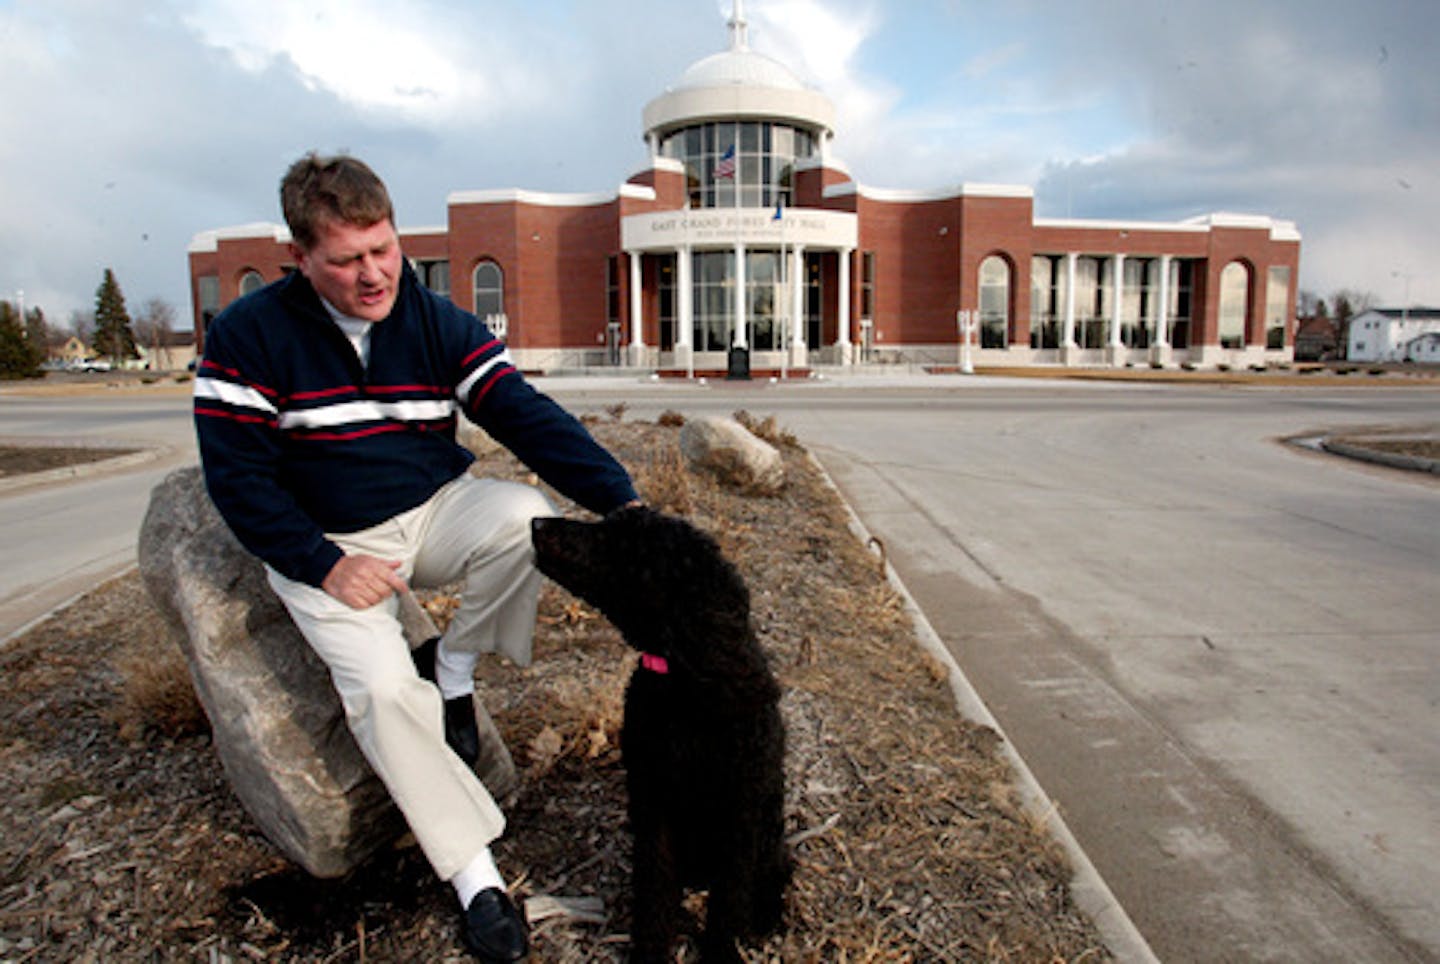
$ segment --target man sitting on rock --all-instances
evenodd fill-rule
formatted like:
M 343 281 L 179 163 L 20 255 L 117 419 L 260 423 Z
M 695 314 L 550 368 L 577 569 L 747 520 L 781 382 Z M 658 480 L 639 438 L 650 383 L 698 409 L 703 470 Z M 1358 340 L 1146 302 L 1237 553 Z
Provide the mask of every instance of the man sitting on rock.
M 482 961 L 518 961 L 529 954 L 525 922 L 508 897 L 488 846 L 504 829 L 503 815 L 471 769 L 479 746 L 471 700 L 477 654 L 498 651 L 521 665 L 529 663 L 540 579 L 530 546 L 530 518 L 554 513 L 547 499 L 534 487 L 470 476 L 471 455 L 454 441 L 459 409 L 559 491 L 601 515 L 638 499 L 628 473 L 563 409 L 530 386 L 513 366 L 505 346 L 478 319 L 421 285 L 402 253 L 387 189 L 373 171 L 355 158 L 308 155 L 294 163 L 281 182 L 281 200 L 298 271 L 231 304 L 209 327 L 195 386 L 195 418 L 204 473 L 212 500 L 244 546 L 265 562 L 270 583 L 331 674 L 356 741 L 400 809 L 437 874 L 454 885 L 462 907 L 462 939 Z M 398 592 L 462 582 L 462 603 L 444 636 L 411 654 L 397 618 Z

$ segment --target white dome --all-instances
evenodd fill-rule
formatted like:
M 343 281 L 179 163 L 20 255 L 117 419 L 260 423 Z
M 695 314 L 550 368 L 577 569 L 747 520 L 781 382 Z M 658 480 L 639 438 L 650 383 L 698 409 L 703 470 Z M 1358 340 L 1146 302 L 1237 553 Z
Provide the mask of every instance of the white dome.
M 787 90 L 802 90 L 806 87 L 791 70 L 772 58 L 746 49 L 731 49 L 704 58 L 689 67 L 672 89 L 678 90 L 736 85 Z
M 731 40 L 729 49 L 694 62 L 675 84 L 645 106 L 644 118 L 647 137 L 663 136 L 669 132 L 691 124 L 715 121 L 764 118 L 795 125 L 824 138 L 832 131 L 834 108 L 823 94 L 805 85 L 790 69 L 772 58 L 749 50 L 742 1 L 735 0 L 730 22 Z

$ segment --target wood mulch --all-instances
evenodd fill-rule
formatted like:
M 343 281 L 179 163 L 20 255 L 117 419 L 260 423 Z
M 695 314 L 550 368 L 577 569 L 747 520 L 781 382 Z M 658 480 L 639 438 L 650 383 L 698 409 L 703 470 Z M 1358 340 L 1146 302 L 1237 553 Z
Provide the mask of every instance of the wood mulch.
M 941 665 L 926 655 L 876 556 L 852 532 L 843 506 L 804 452 L 771 423 L 754 426 L 784 452 L 789 482 L 778 497 L 753 497 L 686 470 L 678 450 L 679 416 L 631 423 L 620 406 L 590 427 L 632 470 L 646 500 L 710 530 L 749 580 L 757 631 L 782 681 L 788 736 L 788 824 L 797 865 L 783 932 L 746 951 L 752 961 L 1101 961 L 1109 958 L 1092 923 L 1074 907 L 1064 855 L 1037 817 L 1023 809 L 994 732 L 958 716 Z M 255 829 L 229 789 L 194 704 L 178 653 L 133 574 L 108 584 L 19 637 L 0 658 L 0 961 L 465 961 L 456 938 L 454 893 L 435 880 L 417 849 L 400 842 L 342 881 L 314 880 L 286 861 Z M 522 670 L 496 660 L 482 663 L 478 685 L 521 769 L 522 787 L 496 851 L 500 865 L 533 914 L 537 961 L 623 961 L 627 950 L 629 857 L 618 734 L 622 689 L 635 659 L 602 616 L 547 584 L 533 666 Z M 526 472 L 501 452 L 486 450 L 479 465 L 486 474 L 525 479 Z M 454 601 L 441 592 L 426 601 L 441 623 Z

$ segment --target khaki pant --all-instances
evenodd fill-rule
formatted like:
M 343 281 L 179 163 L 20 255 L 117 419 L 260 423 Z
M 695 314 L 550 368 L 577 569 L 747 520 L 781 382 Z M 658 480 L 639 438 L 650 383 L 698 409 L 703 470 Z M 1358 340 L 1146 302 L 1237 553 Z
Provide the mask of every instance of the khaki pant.
M 418 677 L 397 617 L 398 601 L 394 596 L 371 608 L 356 611 L 322 591 L 269 570 L 269 581 L 307 641 L 327 665 L 360 749 L 391 794 L 439 877 L 449 880 L 504 831 L 504 817 L 478 778 L 444 743 L 443 702 L 437 687 Z M 555 512 L 543 493 L 529 485 L 474 478 L 466 474 L 444 486 L 426 503 L 368 530 L 329 535 L 347 554 L 362 553 L 401 562 L 400 575 L 418 589 L 462 582 L 462 603 L 445 635 L 447 649 L 458 652 L 500 652 L 523 666 L 530 662 L 540 576 L 533 563 L 529 520 Z

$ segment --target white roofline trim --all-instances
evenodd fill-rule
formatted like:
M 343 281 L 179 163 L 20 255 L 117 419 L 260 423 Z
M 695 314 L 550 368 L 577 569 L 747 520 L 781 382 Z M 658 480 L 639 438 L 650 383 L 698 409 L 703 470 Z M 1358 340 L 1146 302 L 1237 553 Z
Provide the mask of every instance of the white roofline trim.
M 1202 224 L 1211 227 L 1220 227 L 1265 230 L 1269 230 L 1272 240 L 1300 242 L 1301 238 L 1298 228 L 1293 221 L 1276 219 L 1270 216 L 1232 212 L 1214 212 L 1187 219 L 1186 223 Z
M 1188 221 L 1178 222 L 1148 222 L 1121 220 L 1054 218 L 1035 218 L 1032 225 L 1037 228 L 1074 229 L 1165 232 L 1200 233 L 1208 232 L 1209 226 Z
M 1022 185 L 967 183 L 932 189 L 893 189 L 877 188 L 858 184 L 852 180 L 841 184 L 831 185 L 825 189 L 824 196 L 828 198 L 856 195 L 868 200 L 899 203 L 910 203 L 945 200 L 963 197 L 987 197 L 1029 199 L 1034 197 L 1032 188 Z
M 220 241 L 255 239 L 268 239 L 284 245 L 293 239 L 287 226 L 266 222 L 257 222 L 247 224 L 217 228 L 196 233 L 187 247 L 187 253 L 216 253 Z M 449 227 L 441 225 L 396 229 L 401 238 L 423 236 L 446 235 Z
M 653 198 L 653 193 L 650 189 L 634 185 L 622 185 L 618 191 L 583 193 L 559 193 L 532 191 L 518 188 L 463 191 L 452 192 L 447 197 L 447 205 L 468 204 L 489 204 L 514 203 L 554 207 L 578 207 L 599 205 L 614 202 L 620 196 L 644 196 L 629 193 L 633 191 L 648 191 Z
M 270 239 L 280 243 L 289 243 L 292 239 L 288 226 L 267 222 L 253 222 L 245 224 L 225 227 L 199 232 L 193 237 L 187 250 L 192 253 L 208 253 L 218 251 L 218 242 L 225 240 L 258 239 Z
M 848 164 L 837 158 L 820 155 L 810 157 L 797 159 L 794 165 L 796 172 L 808 171 L 815 169 L 829 169 L 840 173 L 853 180 Z

